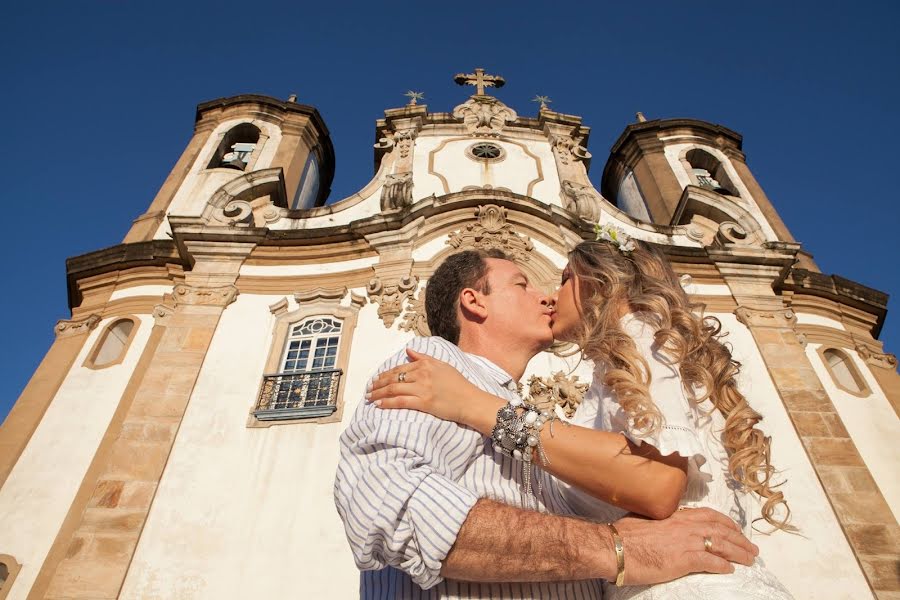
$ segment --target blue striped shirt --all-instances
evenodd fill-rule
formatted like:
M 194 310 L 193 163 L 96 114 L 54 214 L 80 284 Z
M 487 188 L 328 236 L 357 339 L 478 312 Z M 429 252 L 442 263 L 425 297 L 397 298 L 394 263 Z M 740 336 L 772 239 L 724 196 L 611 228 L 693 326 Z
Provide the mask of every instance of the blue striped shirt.
M 366 599 L 392 599 L 483 598 L 506 599 L 542 598 L 601 599 L 600 580 L 540 583 L 479 583 L 448 580 L 440 575 L 441 566 L 472 506 L 483 496 L 515 506 L 524 506 L 521 463 L 493 451 L 491 441 L 472 429 L 419 412 L 407 410 L 383 410 L 362 401 L 340 440 L 341 455 L 335 483 L 335 498 L 357 566 L 361 570 L 360 597 Z M 510 376 L 487 359 L 466 353 L 440 337 L 419 338 L 408 343 L 412 349 L 449 363 L 479 388 L 506 399 L 515 397 L 515 384 Z M 573 512 L 561 495 L 556 480 L 535 467 L 533 477 L 541 480 L 541 492 L 535 484 L 537 510 L 567 515 Z M 379 373 L 409 361 L 402 350 L 381 365 Z

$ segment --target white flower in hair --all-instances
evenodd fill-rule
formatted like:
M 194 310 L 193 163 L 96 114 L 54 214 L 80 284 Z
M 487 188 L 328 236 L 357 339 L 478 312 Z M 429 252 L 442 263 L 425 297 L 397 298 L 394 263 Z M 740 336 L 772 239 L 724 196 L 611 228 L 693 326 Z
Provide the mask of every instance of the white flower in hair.
M 597 241 L 608 241 L 617 247 L 622 254 L 627 254 L 635 250 L 636 246 L 633 239 L 621 229 L 612 225 L 602 225 L 598 223 L 594 227 Z

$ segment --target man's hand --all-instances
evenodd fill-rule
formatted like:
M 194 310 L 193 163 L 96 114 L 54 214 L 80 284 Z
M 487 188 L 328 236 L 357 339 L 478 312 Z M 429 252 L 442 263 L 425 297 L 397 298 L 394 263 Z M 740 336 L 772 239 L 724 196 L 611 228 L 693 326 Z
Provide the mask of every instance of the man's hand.
M 625 517 L 614 523 L 623 540 L 625 556 L 625 585 L 654 584 L 669 581 L 695 572 L 722 573 L 731 573 L 734 569 L 732 562 L 750 565 L 758 554 L 758 547 L 743 536 L 739 528 L 731 519 L 711 508 L 677 510 L 671 517 L 661 521 L 653 521 L 638 517 Z M 709 551 L 705 546 L 706 538 L 712 542 Z

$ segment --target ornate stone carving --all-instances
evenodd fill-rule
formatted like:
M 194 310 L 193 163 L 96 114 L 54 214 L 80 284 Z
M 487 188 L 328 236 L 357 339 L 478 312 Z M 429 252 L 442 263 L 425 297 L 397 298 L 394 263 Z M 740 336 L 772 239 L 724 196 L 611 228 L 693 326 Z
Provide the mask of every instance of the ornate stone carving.
M 529 395 L 532 403 L 536 404 L 539 408 L 552 410 L 555 406 L 560 406 L 567 417 L 571 418 L 575 412 L 589 386 L 589 383 L 581 383 L 578 376 L 567 377 L 562 371 L 554 372 L 550 378 L 533 376 L 528 381 Z
M 750 245 L 752 240 L 747 231 L 742 226 L 735 222 L 730 221 L 726 221 L 719 224 L 718 231 L 716 235 L 716 242 L 720 245 L 729 244 L 746 245 Z
M 385 150 L 396 147 L 399 164 L 403 166 L 403 170 L 408 170 L 411 156 L 414 145 L 418 132 L 416 127 L 392 131 L 385 130 L 384 134 L 374 146 L 377 149 Z
M 563 191 L 568 201 L 567 210 L 574 212 L 583 219 L 594 222 L 598 221 L 600 214 L 600 196 L 592 186 L 579 183 L 566 179 L 563 183 Z
M 387 327 L 391 327 L 396 319 L 402 312 L 404 303 L 418 286 L 418 276 L 406 275 L 396 280 L 384 282 L 380 277 L 373 277 L 366 286 L 369 300 L 379 305 L 377 313 Z
M 231 226 L 252 226 L 254 223 L 252 206 L 249 202 L 242 200 L 232 200 L 222 208 L 222 220 Z
M 219 287 L 194 287 L 182 284 L 175 285 L 173 297 L 176 307 L 180 305 L 219 306 L 225 307 L 235 300 L 238 294 L 238 289 L 235 285 L 230 285 Z
M 401 159 L 405 159 L 409 157 L 417 135 L 417 130 L 413 128 L 406 129 L 397 131 L 393 133 L 394 142 L 399 152 L 399 156 Z
M 416 296 L 410 297 L 407 303 L 407 309 L 403 316 L 403 321 L 399 326 L 400 330 L 412 332 L 420 336 L 430 336 L 431 334 L 427 323 L 427 319 L 425 309 L 425 296 L 426 298 L 425 286 L 423 286 Z
M 555 153 L 559 161 L 562 165 L 569 166 L 573 161 L 586 160 L 592 158 L 591 154 L 581 143 L 585 137 L 579 135 L 577 130 L 568 135 L 552 136 L 550 142 Z
M 854 347 L 862 359 L 873 366 L 890 370 L 896 370 L 898 363 L 897 357 L 892 354 L 872 351 L 869 347 L 863 344 L 858 344 Z
M 530 239 L 515 232 L 510 224 L 506 222 L 507 212 L 505 208 L 495 205 L 484 205 L 478 207 L 476 214 L 477 222 L 468 224 L 460 231 L 451 233 L 447 243 L 457 249 L 500 249 L 515 261 L 526 261 L 530 258 L 529 254 L 533 249 L 533 244 Z
M 454 118 L 462 119 L 469 133 L 474 136 L 499 136 L 507 122 L 514 122 L 517 118 L 516 112 L 492 96 L 476 95 L 464 103 L 455 107 L 452 114 Z
M 740 322 L 749 328 L 761 327 L 782 328 L 792 329 L 796 321 L 796 316 L 793 311 L 789 309 L 779 310 L 766 310 L 754 309 L 746 307 L 739 307 L 733 312 Z
M 68 337 L 81 334 L 85 334 L 93 330 L 102 319 L 98 314 L 92 314 L 87 317 L 81 319 L 65 320 L 58 320 L 54 328 L 54 331 L 57 337 Z
M 387 210 L 400 209 L 412 205 L 412 172 L 404 172 L 400 173 L 388 174 L 385 180 L 381 196 L 381 206 L 382 210 Z

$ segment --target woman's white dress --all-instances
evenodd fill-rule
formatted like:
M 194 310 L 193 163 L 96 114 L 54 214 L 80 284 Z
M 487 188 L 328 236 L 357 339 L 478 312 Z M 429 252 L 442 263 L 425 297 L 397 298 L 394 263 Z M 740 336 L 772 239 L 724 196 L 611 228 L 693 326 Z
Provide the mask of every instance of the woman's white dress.
M 725 420 L 708 399 L 699 404 L 689 400 L 677 367 L 660 352 L 654 341 L 654 329 L 634 315 L 627 315 L 622 320 L 622 328 L 635 342 L 647 361 L 651 374 L 650 395 L 664 417 L 664 425 L 656 435 L 639 437 L 629 429 L 627 418 L 611 389 L 603 385 L 604 368 L 601 364 L 595 368 L 593 381 L 572 420 L 574 424 L 595 429 L 622 433 L 636 444 L 649 443 L 664 455 L 677 453 L 689 459 L 687 488 L 681 504 L 690 507 L 710 507 L 728 515 L 738 523 L 749 538 L 750 522 L 758 513 L 748 494 L 741 491 L 728 472 L 728 457 L 720 438 Z M 616 588 L 612 583 L 604 586 L 604 598 L 643 600 L 764 599 L 769 600 L 790 599 L 791 595 L 759 560 L 752 566 L 735 565 L 735 573 L 726 575 L 695 574 L 665 584 Z M 583 516 L 604 521 L 616 520 L 628 512 L 596 499 L 574 487 L 564 485 L 564 493 L 577 512 Z

